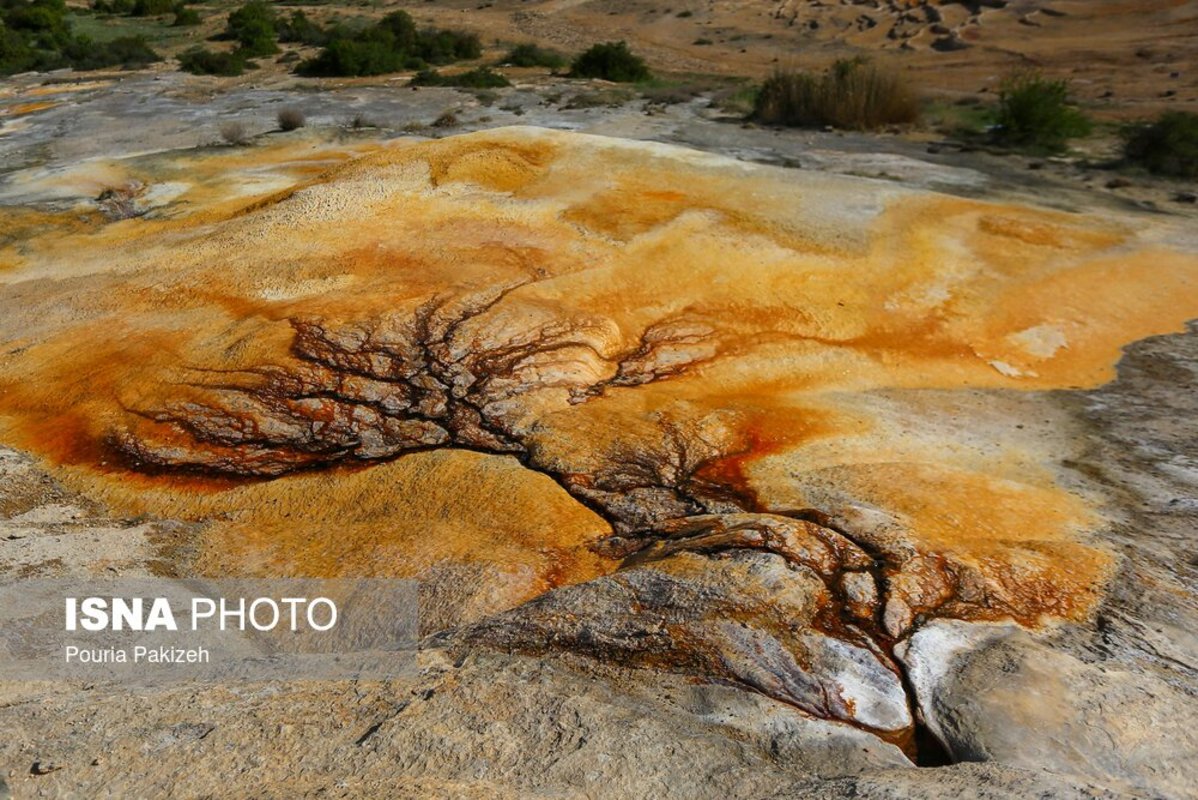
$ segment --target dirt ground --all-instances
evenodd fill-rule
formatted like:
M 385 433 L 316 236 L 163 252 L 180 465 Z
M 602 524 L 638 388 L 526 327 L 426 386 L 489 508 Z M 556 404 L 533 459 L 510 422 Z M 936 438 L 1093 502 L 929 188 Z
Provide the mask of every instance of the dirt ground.
M 1072 95 L 1100 120 L 1143 119 L 1167 109 L 1197 109 L 1198 101 L 1198 3 L 1179 0 L 997 0 L 958 2 L 951 0 L 512 0 L 388 0 L 357 5 L 299 2 L 278 7 L 284 17 L 297 9 L 321 24 L 360 17 L 376 18 L 402 8 L 420 24 L 476 31 L 484 39 L 484 61 L 493 62 L 514 43 L 532 41 L 573 55 L 600 41 L 625 40 L 660 76 L 720 76 L 757 81 L 779 68 L 823 68 L 836 59 L 864 55 L 905 73 L 927 95 L 950 100 L 993 96 L 1005 76 L 1023 68 L 1070 80 Z M 230 45 L 208 41 L 222 30 L 227 13 L 242 5 L 234 0 L 221 0 L 197 6 L 205 22 L 194 28 L 171 28 L 169 15 L 161 18 L 82 16 L 74 23 L 98 40 L 129 34 L 145 35 L 153 46 L 169 57 L 198 44 L 219 49 Z M 227 84 L 257 83 L 289 73 L 297 60 L 315 54 L 316 48 L 285 44 L 279 58 L 259 60 L 259 68 L 240 78 L 222 80 Z M 365 82 L 385 83 L 391 76 Z
M 1144 116 L 1172 107 L 1196 107 L 1198 96 L 1198 4 L 1176 0 L 1017 0 L 1003 8 L 981 7 L 974 14 L 967 3 L 918 3 L 911 0 L 818 2 L 798 0 L 614 0 L 524 0 L 410 2 L 395 3 L 422 20 L 476 30 L 487 38 L 517 41 L 531 39 L 574 53 L 599 40 L 624 39 L 657 70 L 762 77 L 779 67 L 822 67 L 835 59 L 866 52 L 908 73 L 918 85 L 935 93 L 960 94 L 991 93 L 1009 70 L 1030 67 L 1072 80 L 1078 99 L 1095 104 L 1095 110 L 1117 117 Z

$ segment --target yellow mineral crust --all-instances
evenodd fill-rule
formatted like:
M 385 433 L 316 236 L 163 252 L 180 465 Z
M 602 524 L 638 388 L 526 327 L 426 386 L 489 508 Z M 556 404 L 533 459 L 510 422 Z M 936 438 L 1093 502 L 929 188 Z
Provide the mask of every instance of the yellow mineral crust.
M 343 147 L 315 142 L 160 156 L 106 166 L 105 178 L 172 186 L 158 212 L 122 221 L 13 208 L 1 217 L 0 411 L 5 441 L 43 455 L 65 481 L 121 510 L 206 521 L 197 564 L 208 573 L 422 575 L 463 568 L 490 593 L 471 617 L 617 568 L 588 547 L 611 532 L 607 521 L 578 502 L 605 509 L 604 487 L 635 466 L 682 497 L 692 490 L 783 513 L 809 510 L 912 568 L 895 585 L 938 569 L 942 578 L 909 589 L 945 613 L 969 617 L 1081 617 L 1089 611 L 1113 562 L 1085 538 L 1099 524 L 1098 501 L 1063 486 L 1057 465 L 1071 436 L 1029 392 L 1097 386 L 1111 379 L 1124 344 L 1176 330 L 1198 314 L 1198 258 L 1169 248 L 1162 224 L 1071 214 L 952 198 L 864 180 L 754 166 L 676 148 L 516 127 L 429 141 Z M 343 419 L 345 395 L 359 402 L 407 367 L 380 357 L 419 336 L 460 390 L 443 395 L 481 410 L 483 428 L 453 429 L 434 409 L 407 420 L 446 426 L 449 440 L 422 427 L 416 453 L 326 443 L 338 425 L 404 437 L 376 414 Z M 280 390 L 280 375 L 323 392 Z

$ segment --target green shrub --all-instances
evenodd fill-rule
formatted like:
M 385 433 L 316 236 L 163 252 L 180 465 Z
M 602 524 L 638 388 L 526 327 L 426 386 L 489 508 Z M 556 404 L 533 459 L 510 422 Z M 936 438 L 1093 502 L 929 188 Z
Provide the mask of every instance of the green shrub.
M 246 56 L 239 50 L 228 52 L 217 52 L 198 47 L 194 47 L 179 55 L 178 59 L 181 69 L 192 74 L 203 75 L 234 76 L 242 75 L 246 67 Z
M 103 14 L 126 15 L 131 14 L 136 0 L 94 0 L 91 7 L 95 12 Z
M 187 7 L 180 2 L 174 9 L 175 16 L 172 25 L 174 27 L 194 26 L 201 24 L 202 19 L 198 11 Z
M 1179 111 L 1164 112 L 1154 123 L 1133 126 L 1125 131 L 1125 156 L 1129 162 L 1144 167 L 1153 173 L 1172 177 L 1189 178 L 1198 178 L 1198 114 Z
M 317 56 L 300 64 L 297 71 L 304 76 L 368 76 L 410 69 L 422 69 L 431 64 L 445 64 L 460 60 L 478 58 L 481 54 L 481 42 L 475 34 L 456 31 L 430 29 L 418 31 L 410 16 L 399 10 L 388 15 L 378 22 L 363 28 L 339 26 L 327 32 L 327 44 Z
M 117 66 L 139 67 L 161 59 L 140 37 L 123 37 L 104 43 L 97 43 L 86 37 L 72 34 L 65 4 L 60 0 L 0 0 L 0 74 L 10 74 L 30 70 L 48 70 L 66 67 L 83 70 L 99 69 Z
M 396 50 L 406 52 L 415 50 L 420 36 L 413 19 L 406 12 L 397 11 L 384 16 L 367 34 L 388 42 Z
M 462 73 L 450 75 L 443 75 L 434 70 L 422 70 L 413 78 L 410 85 L 417 86 L 445 86 L 475 88 L 498 88 L 510 86 L 510 81 L 504 76 L 484 66 Z
M 1069 139 L 1089 134 L 1091 127 L 1089 120 L 1079 111 L 1068 104 L 1068 85 L 1066 81 L 1048 79 L 1035 72 L 1023 72 L 1007 77 L 1001 87 L 995 136 L 1002 144 L 1034 152 L 1058 152 L 1064 149 Z
M 157 16 L 171 13 L 174 9 L 175 0 L 135 0 L 129 12 L 132 16 L 142 17 L 149 16 Z
M 8 75 L 35 69 L 38 63 L 38 55 L 30 45 L 24 36 L 0 22 L 0 74 Z
M 821 76 L 803 72 L 779 71 L 765 81 L 754 99 L 753 117 L 763 123 L 802 127 L 827 126 L 858 130 L 874 129 L 885 125 L 910 123 L 918 119 L 920 108 L 917 95 L 903 79 L 893 71 L 883 70 L 863 59 L 839 60 Z
M 651 74 L 644 61 L 629 50 L 625 42 L 621 41 L 594 45 L 575 59 L 572 65 L 570 77 L 597 78 L 617 82 L 637 82 L 650 80 Z
M 447 30 L 426 30 L 419 33 L 415 45 L 415 54 L 430 64 L 442 65 L 461 60 L 471 60 L 481 57 L 482 51 L 481 41 L 476 34 Z
M 330 42 L 316 57 L 302 62 L 297 69 L 298 74 L 309 76 L 368 76 L 400 71 L 409 67 L 409 62 L 404 53 L 393 50 L 384 42 L 372 40 L 337 39 Z M 411 62 L 411 67 L 419 67 L 421 62 Z
M 100 69 L 118 66 L 125 68 L 140 68 L 163 60 L 140 36 L 125 36 L 105 42 L 93 42 L 85 37 L 78 37 L 64 52 L 73 68 L 81 70 Z
M 297 10 L 292 12 L 290 18 L 285 21 L 280 21 L 277 26 L 279 41 L 287 43 L 297 43 L 316 46 L 323 46 L 329 42 L 329 34 L 317 24 L 309 19 L 302 11 Z
M 69 59 L 60 51 L 71 44 L 72 38 L 64 4 L 51 0 L 34 0 L 30 3 L 19 0 L 5 0 L 0 6 L 0 74 L 10 74 L 31 70 L 47 70 L 69 65 Z
M 237 41 L 246 58 L 250 57 L 270 55 L 278 52 L 276 27 L 277 19 L 274 10 L 263 0 L 251 0 L 239 9 L 229 14 L 225 33 L 225 37 Z
M 14 30 L 21 31 L 35 40 L 33 44 L 49 49 L 67 42 L 70 37 L 70 27 L 66 15 L 65 5 L 59 0 L 34 0 L 27 2 L 8 0 L 4 7 L 3 20 L 6 26 Z
M 565 66 L 567 62 L 563 55 L 552 49 L 544 48 L 532 43 L 518 45 L 512 48 L 502 61 L 508 64 L 518 67 L 544 67 L 552 69 L 558 69 Z

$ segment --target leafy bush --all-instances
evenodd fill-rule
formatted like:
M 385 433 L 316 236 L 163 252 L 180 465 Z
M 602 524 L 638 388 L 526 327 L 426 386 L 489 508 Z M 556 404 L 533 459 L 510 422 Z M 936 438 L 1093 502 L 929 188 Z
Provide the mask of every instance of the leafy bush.
M 84 70 L 121 66 L 139 67 L 161 59 L 140 37 L 123 37 L 106 43 L 95 43 L 90 38 L 72 34 L 65 4 L 60 0 L 0 0 L 0 74 L 10 74 L 30 70 L 48 70 L 68 67 Z
M 239 50 L 228 52 L 217 52 L 198 47 L 193 47 L 178 56 L 180 68 L 189 73 L 200 75 L 237 76 L 244 72 L 246 65 L 246 56 Z
M 874 129 L 885 125 L 910 123 L 918 119 L 920 109 L 917 95 L 901 77 L 892 71 L 885 71 L 862 59 L 840 60 L 822 75 L 801 72 L 779 71 L 765 81 L 755 98 L 753 118 L 766 123 L 802 127 L 831 125 L 842 128 L 860 130 Z
M 131 14 L 135 4 L 135 0 L 93 0 L 92 8 L 95 12 L 103 14 Z
M 171 26 L 178 27 L 199 25 L 202 21 L 199 13 L 194 9 L 189 8 L 181 3 L 175 6 L 175 16 Z
M 414 21 L 406 12 L 398 11 L 389 14 L 382 18 L 374 27 L 372 32 L 378 39 L 390 41 L 396 50 L 410 51 L 415 49 L 420 37 Z
M 284 131 L 293 131 L 306 125 L 306 118 L 302 111 L 293 107 L 286 107 L 279 110 L 276 117 L 280 129 Z
M 430 29 L 418 31 L 410 16 L 403 11 L 390 13 L 374 25 L 356 29 L 341 25 L 327 33 L 327 45 L 317 56 L 302 63 L 297 70 L 300 74 L 311 76 L 368 76 L 410 69 L 421 69 L 430 64 L 445 64 L 460 60 L 479 58 L 481 54 L 481 42 L 475 34 L 456 31 Z
M 412 80 L 410 85 L 417 86 L 446 86 L 476 88 L 498 88 L 510 86 L 510 81 L 503 75 L 493 71 L 488 67 L 480 67 L 467 72 L 450 75 L 443 75 L 434 70 L 421 70 Z
M 27 2 L 20 0 L 5 0 L 0 5 L 0 20 L 3 24 L 2 29 L 12 32 L 0 37 L 0 71 L 7 74 L 28 70 L 49 70 L 71 65 L 70 57 L 62 52 L 75 42 L 66 14 L 65 4 L 60 0 L 34 0 Z
M 508 64 L 518 67 L 544 67 L 552 69 L 558 69 L 566 65 L 566 60 L 563 55 L 552 49 L 544 48 L 532 43 L 518 45 L 512 48 L 502 61 Z
M 419 59 L 408 57 L 405 53 L 391 49 L 385 42 L 362 39 L 345 38 L 332 40 L 317 57 L 301 62 L 297 70 L 300 74 L 308 76 L 365 76 L 383 74 L 423 66 Z
M 309 19 L 302 11 L 297 10 L 292 12 L 290 18 L 277 24 L 278 37 L 280 42 L 291 43 L 297 43 L 316 46 L 323 46 L 328 43 L 329 34 L 317 24 Z
M 73 68 L 82 70 L 97 69 L 119 66 L 126 68 L 140 68 L 163 60 L 140 36 L 125 36 L 101 43 L 93 42 L 85 37 L 76 38 L 64 52 Z
M 139 17 L 164 15 L 170 13 L 174 10 L 174 6 L 175 0 L 135 0 L 129 12 L 130 15 Z
M 1048 79 L 1035 72 L 1022 72 L 1008 77 L 1001 86 L 995 137 L 1004 144 L 1033 152 L 1058 152 L 1064 149 L 1069 139 L 1089 134 L 1091 127 L 1089 120 L 1079 111 L 1068 104 L 1068 85 L 1066 81 Z
M 1198 114 L 1179 111 L 1169 111 L 1161 115 L 1155 122 L 1131 127 L 1125 133 L 1125 156 L 1129 162 L 1142 166 L 1155 174 L 1184 178 L 1198 178 Z
M 478 59 L 482 54 L 481 42 L 477 34 L 448 30 L 426 30 L 419 33 L 415 46 L 415 54 L 430 64 L 440 65 L 452 63 L 456 61 Z
M 650 79 L 651 74 L 644 61 L 629 50 L 625 42 L 621 41 L 594 45 L 575 59 L 570 72 L 570 77 L 596 78 L 617 82 L 638 82 Z
M 0 23 L 0 74 L 9 75 L 34 69 L 38 67 L 39 57 L 27 40 L 21 33 L 11 29 L 6 25 Z
M 69 23 L 66 17 L 66 8 L 62 0 L 33 0 L 29 3 L 18 0 L 8 0 L 4 5 L 3 20 L 6 26 L 14 30 L 21 31 L 34 39 L 33 45 L 49 49 L 66 43 L 70 37 Z
M 263 0 L 251 0 L 239 9 L 229 14 L 225 33 L 225 37 L 239 42 L 239 48 L 247 58 L 252 57 L 270 55 L 278 52 L 276 27 L 277 19 L 274 10 Z

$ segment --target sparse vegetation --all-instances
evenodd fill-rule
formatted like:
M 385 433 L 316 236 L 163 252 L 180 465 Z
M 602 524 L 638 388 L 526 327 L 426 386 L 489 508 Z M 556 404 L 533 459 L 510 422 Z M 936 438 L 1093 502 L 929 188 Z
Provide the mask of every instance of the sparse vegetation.
M 624 41 L 603 43 L 594 45 L 575 59 L 571 67 L 570 76 L 580 78 L 596 78 L 616 82 L 639 82 L 649 80 L 652 76 L 646 64 L 642 59 L 631 52 Z
M 194 47 L 184 52 L 178 56 L 180 68 L 187 72 L 198 75 L 237 76 L 242 74 L 246 67 L 246 58 L 240 50 L 225 52 L 212 51 L 199 47 Z
M 534 44 L 527 43 L 514 46 L 503 59 L 503 63 L 509 64 L 516 67 L 543 67 L 555 70 L 564 67 L 567 63 L 565 56 L 555 50 L 544 48 Z
M 742 117 L 750 116 L 754 110 L 760 87 L 756 85 L 741 85 L 715 91 L 712 96 L 711 105 L 725 113 Z
M 410 85 L 415 86 L 449 86 L 481 89 L 506 87 L 511 85 L 510 81 L 504 76 L 484 66 L 465 72 L 454 74 L 442 74 L 434 70 L 422 70 L 413 78 Z
M 1145 168 L 1154 174 L 1182 178 L 1198 178 L 1198 114 L 1179 111 L 1169 111 L 1161 115 L 1155 122 L 1130 127 L 1125 132 L 1125 156 L 1128 162 Z
M 975 141 L 984 138 L 995 121 L 995 107 L 991 104 L 987 104 L 978 98 L 970 96 L 950 102 L 946 100 L 937 100 L 930 103 L 925 107 L 922 117 L 928 128 L 948 137 L 966 141 Z
M 387 15 L 376 23 L 364 28 L 352 28 L 343 24 L 327 32 L 328 43 L 318 56 L 302 63 L 297 72 L 310 76 L 367 76 L 400 71 L 406 69 L 424 69 L 430 64 L 437 65 L 479 58 L 482 51 L 480 39 L 475 34 L 458 31 L 434 29 L 419 30 L 406 12 L 398 11 Z
M 442 129 L 456 127 L 460 124 L 460 122 L 454 111 L 445 111 L 432 122 L 432 127 Z
M 1002 144 L 1031 152 L 1049 153 L 1063 151 L 1069 139 L 1087 135 L 1091 129 L 1091 124 L 1085 116 L 1068 102 L 1068 85 L 1066 81 L 1049 79 L 1036 72 L 1021 72 L 1008 77 L 1001 86 L 995 137 Z
M 306 124 L 306 118 L 302 111 L 294 107 L 284 107 L 277 112 L 276 119 L 280 129 L 285 132 L 297 130 Z
M 919 118 L 920 106 L 916 92 L 896 72 L 884 70 L 863 59 L 839 60 L 821 76 L 805 72 L 779 71 L 765 81 L 755 99 L 753 117 L 761 122 L 801 127 L 828 126 L 858 130 L 874 129 L 887 125 L 912 123 Z
M 0 0 L 0 76 L 31 70 L 43 71 L 68 67 L 81 70 L 98 69 L 119 66 L 129 68 L 142 67 L 162 59 L 140 36 L 122 36 L 106 42 L 98 42 L 72 32 L 64 0 Z
M 194 9 L 187 7 L 181 3 L 174 6 L 174 11 L 175 15 L 172 24 L 173 27 L 195 26 L 200 24 L 202 20 L 200 14 Z
M 230 145 L 239 146 L 246 144 L 249 140 L 249 135 L 244 125 L 238 121 L 225 121 L 219 127 L 219 132 L 223 141 Z
M 701 90 L 693 86 L 681 85 L 647 86 L 641 89 L 640 94 L 649 105 L 667 106 L 689 102 L 699 95 Z
M 618 108 L 633 100 L 636 95 L 631 90 L 615 88 L 610 88 L 591 92 L 582 92 L 573 96 L 563 107 L 568 110 L 578 110 L 605 107 L 610 108 Z

